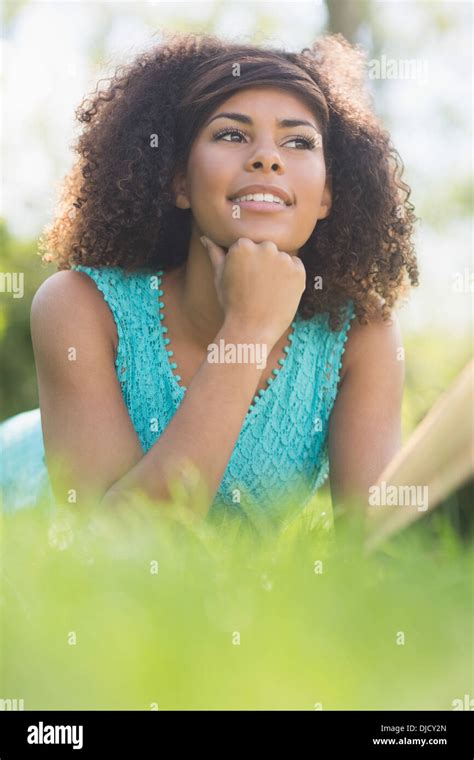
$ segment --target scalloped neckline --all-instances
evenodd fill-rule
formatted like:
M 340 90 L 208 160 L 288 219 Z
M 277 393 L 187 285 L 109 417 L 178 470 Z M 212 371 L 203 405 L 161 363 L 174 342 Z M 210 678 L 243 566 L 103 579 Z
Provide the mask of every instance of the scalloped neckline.
M 287 367 L 289 358 L 295 351 L 295 343 L 298 337 L 298 314 L 291 324 L 292 329 L 287 338 L 286 344 L 283 348 L 283 355 L 278 360 L 280 367 L 272 370 L 266 381 L 266 387 L 257 391 L 248 409 L 243 424 L 262 406 L 261 402 L 268 396 Z M 172 340 L 167 336 L 168 328 L 163 322 L 165 318 L 165 304 L 162 300 L 165 295 L 163 283 L 164 270 L 160 269 L 156 273 L 158 284 L 158 309 L 159 331 L 162 349 L 166 357 L 166 366 L 172 384 L 179 392 L 181 402 L 187 390 L 186 386 L 180 384 L 181 378 L 179 374 L 175 375 L 174 371 L 180 371 L 175 361 L 171 362 L 169 358 L 175 356 L 171 346 Z

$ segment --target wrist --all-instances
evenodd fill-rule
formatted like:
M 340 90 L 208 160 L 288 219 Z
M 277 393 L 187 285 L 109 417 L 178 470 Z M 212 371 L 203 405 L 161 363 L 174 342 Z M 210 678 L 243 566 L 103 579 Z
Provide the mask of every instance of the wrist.
M 266 346 L 268 352 L 271 351 L 276 341 L 270 333 L 270 331 L 260 326 L 246 324 L 230 317 L 225 319 L 223 324 L 216 337 L 216 340 L 222 338 L 228 343 L 262 344 Z

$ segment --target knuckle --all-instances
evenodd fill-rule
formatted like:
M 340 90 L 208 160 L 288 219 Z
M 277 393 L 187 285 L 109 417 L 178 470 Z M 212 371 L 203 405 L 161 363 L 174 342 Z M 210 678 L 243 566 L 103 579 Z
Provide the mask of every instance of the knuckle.
M 260 247 L 265 250 L 273 251 L 278 252 L 278 250 L 277 246 L 273 241 L 269 240 L 265 240 L 260 243 Z
M 249 238 L 241 237 L 236 241 L 236 245 L 239 247 L 245 248 L 249 248 L 252 246 L 252 242 Z

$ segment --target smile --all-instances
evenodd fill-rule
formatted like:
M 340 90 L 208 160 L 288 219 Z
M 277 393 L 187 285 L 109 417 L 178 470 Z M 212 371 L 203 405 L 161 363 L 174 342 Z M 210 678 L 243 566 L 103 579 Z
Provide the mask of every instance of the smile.
M 254 194 L 249 194 L 230 199 L 229 202 L 233 204 L 237 204 L 241 207 L 253 211 L 259 211 L 268 212 L 283 211 L 290 207 L 279 197 L 270 193 L 256 193 Z
M 249 201 L 260 202 L 262 201 L 270 203 L 278 203 L 284 205 L 286 205 L 283 199 L 278 196 L 271 193 L 251 193 L 234 198 L 235 201 Z

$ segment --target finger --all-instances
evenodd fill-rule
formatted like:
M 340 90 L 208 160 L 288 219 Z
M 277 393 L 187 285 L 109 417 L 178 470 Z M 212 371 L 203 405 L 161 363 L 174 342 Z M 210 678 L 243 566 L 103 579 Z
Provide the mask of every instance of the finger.
M 301 270 L 305 272 L 306 274 L 306 269 L 304 264 L 302 260 L 296 255 L 291 257 L 292 262 L 295 266 L 296 268 Z

